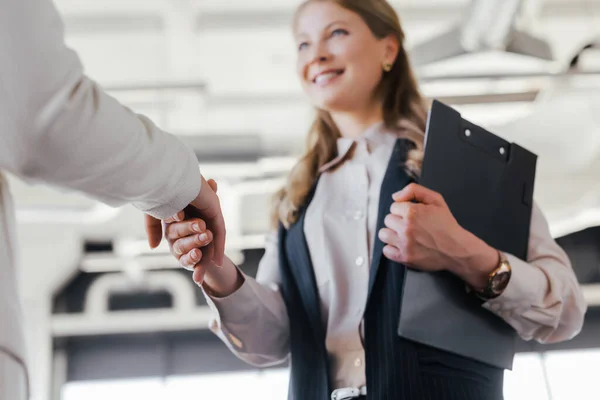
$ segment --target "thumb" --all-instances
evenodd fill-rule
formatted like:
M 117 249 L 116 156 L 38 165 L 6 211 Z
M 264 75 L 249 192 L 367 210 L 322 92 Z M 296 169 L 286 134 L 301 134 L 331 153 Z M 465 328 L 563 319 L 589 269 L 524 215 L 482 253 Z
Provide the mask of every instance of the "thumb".
M 162 240 L 162 233 L 163 235 L 162 226 L 162 222 L 159 220 L 149 215 L 145 215 L 145 228 L 149 244 L 152 249 L 156 248 Z
M 446 204 L 442 196 L 437 192 L 412 182 L 400 191 L 393 194 L 392 197 L 395 202 L 415 202 L 424 204 L 442 206 Z
M 207 182 L 208 184 L 215 193 L 217 193 L 218 187 L 217 182 L 213 179 L 209 179 Z

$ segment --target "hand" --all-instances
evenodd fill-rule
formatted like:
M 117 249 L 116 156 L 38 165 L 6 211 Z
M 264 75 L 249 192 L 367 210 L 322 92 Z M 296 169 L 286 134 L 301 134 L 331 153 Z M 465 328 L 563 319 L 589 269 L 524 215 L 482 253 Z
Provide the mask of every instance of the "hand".
M 412 268 L 430 272 L 448 270 L 455 273 L 472 285 L 476 285 L 487 277 L 486 272 L 491 272 L 497 263 L 497 252 L 482 241 L 461 227 L 453 216 L 442 196 L 438 193 L 417 184 L 411 184 L 393 195 L 394 202 L 384 222 L 386 227 L 380 230 L 379 237 L 386 244 L 382 253 L 388 258 Z
M 165 235 L 171 252 L 179 262 L 182 267 L 190 271 L 194 271 L 193 278 L 196 283 L 200 284 L 203 282 L 206 271 L 209 267 L 214 266 L 214 262 L 209 258 L 205 256 L 200 248 L 204 248 L 211 243 L 213 236 L 211 231 L 207 230 L 205 221 L 199 218 L 190 218 L 184 221 L 177 221 L 170 223 L 165 223 Z
M 219 199 L 216 194 L 217 185 L 213 179 L 206 182 L 202 176 L 201 189 L 198 195 L 186 209 L 186 214 L 195 214 L 203 219 L 213 235 L 214 254 L 211 246 L 211 252 L 210 257 L 218 265 L 222 265 L 224 258 L 226 230 Z M 163 229 L 161 221 L 150 216 L 146 215 L 146 219 L 145 224 L 149 242 L 151 248 L 157 247 L 160 243 L 162 239 Z M 171 221 L 181 221 L 183 213 L 178 213 L 178 215 L 170 218 Z M 205 253 L 205 257 L 209 256 Z

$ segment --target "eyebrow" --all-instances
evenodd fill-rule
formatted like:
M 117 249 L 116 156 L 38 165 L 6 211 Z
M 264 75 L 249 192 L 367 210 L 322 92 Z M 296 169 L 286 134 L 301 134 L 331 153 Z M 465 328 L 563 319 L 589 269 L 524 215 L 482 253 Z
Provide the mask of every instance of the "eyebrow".
M 341 24 L 345 25 L 348 23 L 345 21 L 341 20 L 338 20 L 334 21 L 325 26 L 326 27 L 322 30 L 325 31 L 329 29 L 333 26 L 337 24 Z M 301 32 L 296 35 L 296 38 L 299 38 L 305 36 L 309 36 L 305 33 Z

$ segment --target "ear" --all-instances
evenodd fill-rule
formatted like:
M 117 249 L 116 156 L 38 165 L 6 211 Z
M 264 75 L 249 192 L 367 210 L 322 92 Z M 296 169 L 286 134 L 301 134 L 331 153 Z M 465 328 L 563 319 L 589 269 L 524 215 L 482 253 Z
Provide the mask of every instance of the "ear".
M 397 58 L 400 48 L 400 44 L 396 36 L 392 34 L 382 39 L 384 46 L 384 50 L 383 59 L 384 63 L 394 64 Z

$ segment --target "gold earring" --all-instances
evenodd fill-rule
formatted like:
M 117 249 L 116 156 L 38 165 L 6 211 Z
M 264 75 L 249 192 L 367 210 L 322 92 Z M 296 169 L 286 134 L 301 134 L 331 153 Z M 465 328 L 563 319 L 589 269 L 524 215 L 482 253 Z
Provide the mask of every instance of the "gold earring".
M 392 64 L 388 63 L 385 63 L 383 66 L 383 70 L 386 72 L 390 72 L 392 68 Z

